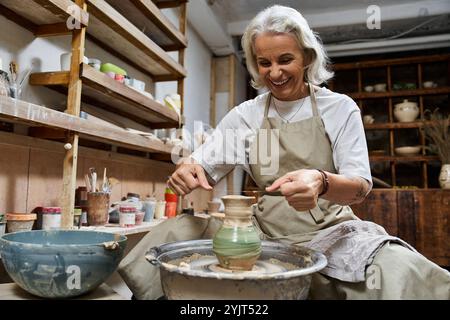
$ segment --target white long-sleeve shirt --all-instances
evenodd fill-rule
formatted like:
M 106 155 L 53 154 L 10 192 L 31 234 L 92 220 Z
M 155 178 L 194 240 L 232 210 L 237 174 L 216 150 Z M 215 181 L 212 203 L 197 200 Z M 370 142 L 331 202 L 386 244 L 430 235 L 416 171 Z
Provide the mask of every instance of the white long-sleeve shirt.
M 191 155 L 206 171 L 216 183 L 236 166 L 241 166 L 251 175 L 248 158 L 250 146 L 262 124 L 268 93 L 264 93 L 233 108 L 221 121 L 211 136 L 206 139 L 205 143 L 196 150 Z M 316 93 L 317 106 L 332 147 L 334 164 L 338 173 L 348 177 L 362 177 L 372 183 L 367 146 L 364 129 L 359 108 L 350 97 L 330 91 L 326 88 L 320 88 Z M 313 117 L 310 97 L 294 101 L 282 101 L 273 97 L 269 112 L 269 117 L 275 117 L 285 121 L 294 122 Z

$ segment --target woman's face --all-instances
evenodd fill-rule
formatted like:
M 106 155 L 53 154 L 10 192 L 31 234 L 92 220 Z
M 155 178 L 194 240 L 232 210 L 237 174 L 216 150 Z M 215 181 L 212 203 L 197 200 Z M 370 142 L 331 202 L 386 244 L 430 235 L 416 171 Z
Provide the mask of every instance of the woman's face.
M 307 92 L 304 80 L 304 63 L 303 52 L 299 47 L 298 43 L 293 35 L 288 33 L 279 34 L 269 33 L 263 33 L 256 36 L 254 44 L 259 75 L 261 79 L 271 92 L 277 99 L 287 101 L 299 99 L 306 96 Z

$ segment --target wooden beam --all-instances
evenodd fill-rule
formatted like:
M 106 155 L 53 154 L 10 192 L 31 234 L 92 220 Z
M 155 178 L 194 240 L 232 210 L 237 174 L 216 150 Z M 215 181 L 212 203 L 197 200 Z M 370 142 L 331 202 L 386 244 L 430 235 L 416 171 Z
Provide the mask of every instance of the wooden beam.
M 179 19 L 179 28 L 182 35 L 185 35 L 187 30 L 187 7 L 186 3 L 184 3 L 180 6 Z M 184 78 L 180 78 L 178 81 L 177 91 L 181 98 L 181 114 L 184 114 L 184 98 L 185 82 Z M 184 67 L 185 63 L 185 50 L 184 48 L 179 50 L 178 59 L 179 63 Z M 181 124 L 180 122 L 180 126 L 181 128 Z
M 71 34 L 72 31 L 68 29 L 66 23 L 54 23 L 56 24 L 41 25 L 37 26 L 33 34 L 37 37 L 46 37 L 64 35 Z
M 229 81 L 228 85 L 229 89 L 228 110 L 231 110 L 235 105 L 235 88 L 236 82 L 235 78 L 236 74 L 235 70 L 236 70 L 235 58 L 233 54 L 229 55 Z M 230 194 L 234 194 L 235 190 L 234 189 L 234 174 L 235 170 L 232 170 L 227 176 L 227 192 Z
M 0 14 L 1 14 L 6 18 L 11 21 L 17 24 L 31 32 L 34 33 L 37 27 L 37 25 L 24 18 L 0 3 Z
M 213 129 L 216 125 L 216 58 L 212 57 L 211 62 L 211 69 L 210 86 L 211 84 L 210 93 L 210 125 Z
M 77 174 L 78 146 L 79 136 L 77 133 L 68 131 L 66 142 L 72 145 L 70 149 L 66 151 L 63 163 L 63 172 L 62 209 L 62 216 L 61 227 L 64 229 L 71 229 L 73 226 L 73 222 L 75 199 L 75 193 Z M 81 104 L 82 82 L 80 78 L 80 66 L 83 61 L 85 48 L 86 29 L 84 25 L 79 29 L 74 29 L 72 36 L 72 47 L 71 66 L 69 76 L 69 80 L 67 104 L 67 113 L 76 117 L 80 115 Z M 85 10 L 86 6 L 85 0 L 76 0 L 75 3 Z
M 61 19 L 66 20 L 69 18 L 73 19 L 80 24 L 80 27 L 84 27 L 88 26 L 89 14 L 80 6 L 78 1 L 75 3 L 70 0 L 31 0 L 33 1 L 46 9 L 51 12 L 56 16 L 60 17 Z M 77 11 L 74 10 L 74 5 L 78 5 Z
M 50 86 L 56 86 L 60 85 L 64 86 L 68 86 L 70 81 L 70 72 L 66 71 L 62 71 L 58 72 L 51 72 L 39 73 L 31 74 L 30 77 L 30 81 L 29 79 L 31 85 Z
M 158 8 L 162 9 L 169 8 L 173 8 L 178 7 L 182 4 L 185 4 L 189 1 L 187 0 L 154 0 L 155 3 Z

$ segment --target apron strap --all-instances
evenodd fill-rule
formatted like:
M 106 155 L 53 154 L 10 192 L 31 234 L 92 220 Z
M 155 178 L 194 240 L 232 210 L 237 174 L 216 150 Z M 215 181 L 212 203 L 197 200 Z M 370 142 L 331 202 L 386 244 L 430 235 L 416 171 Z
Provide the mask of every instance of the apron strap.
M 316 98 L 314 87 L 310 82 L 309 85 L 309 89 L 311 98 L 312 110 L 313 116 L 315 117 L 319 116 L 319 115 Z
M 264 113 L 264 119 L 267 119 L 268 118 L 268 114 L 271 102 L 272 96 L 271 92 L 269 92 L 268 97 L 266 101 Z

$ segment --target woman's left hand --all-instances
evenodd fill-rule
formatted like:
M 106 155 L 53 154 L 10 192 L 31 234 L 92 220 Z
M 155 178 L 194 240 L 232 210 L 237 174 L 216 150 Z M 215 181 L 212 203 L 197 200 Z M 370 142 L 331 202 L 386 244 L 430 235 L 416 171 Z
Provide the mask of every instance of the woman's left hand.
M 288 173 L 274 181 L 272 185 L 266 188 L 266 192 L 273 192 L 279 190 L 291 206 L 298 211 L 304 211 L 312 209 L 317 205 L 318 196 L 323 187 L 322 176 L 318 170 L 302 169 Z

